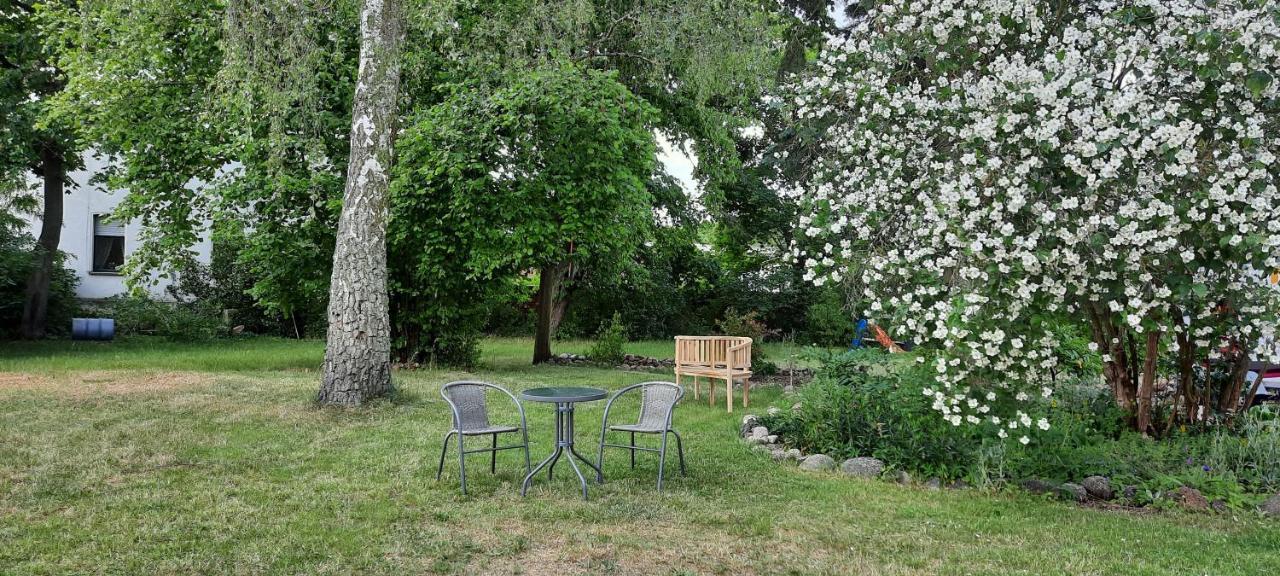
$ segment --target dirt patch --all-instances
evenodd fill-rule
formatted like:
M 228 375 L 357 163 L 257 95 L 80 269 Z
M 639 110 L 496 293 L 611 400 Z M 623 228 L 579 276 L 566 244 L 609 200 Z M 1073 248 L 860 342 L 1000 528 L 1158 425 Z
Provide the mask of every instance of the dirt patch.
M 94 371 L 51 376 L 23 373 L 10 373 L 0 374 L 0 394 L 11 392 L 36 392 L 49 393 L 65 397 L 80 398 L 95 396 L 166 392 L 200 387 L 210 384 L 213 380 L 210 375 L 190 372 Z

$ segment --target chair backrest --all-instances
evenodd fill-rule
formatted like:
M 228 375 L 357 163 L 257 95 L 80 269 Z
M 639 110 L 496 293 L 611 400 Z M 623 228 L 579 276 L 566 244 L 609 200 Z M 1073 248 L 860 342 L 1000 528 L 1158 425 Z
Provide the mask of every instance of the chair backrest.
M 675 336 L 676 354 L 675 362 L 677 367 L 690 366 L 719 368 L 750 369 L 750 363 L 752 339 L 748 337 L 718 336 Z
M 683 395 L 683 389 L 674 383 L 664 382 L 649 382 L 641 385 L 642 396 L 639 415 L 637 424 L 645 427 L 662 428 L 667 425 L 669 416 L 675 405 Z
M 495 388 L 511 394 L 498 386 L 490 383 L 470 381 L 459 381 L 446 384 L 441 388 L 441 394 L 452 407 L 454 416 L 454 428 L 459 431 L 482 429 L 489 427 L 489 423 L 486 400 L 486 392 L 488 388 Z

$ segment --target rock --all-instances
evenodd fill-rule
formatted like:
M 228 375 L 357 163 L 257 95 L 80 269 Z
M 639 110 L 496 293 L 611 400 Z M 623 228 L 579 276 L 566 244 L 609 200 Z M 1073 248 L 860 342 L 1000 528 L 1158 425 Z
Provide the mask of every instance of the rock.
M 766 437 L 766 439 L 769 444 L 774 444 L 778 442 L 779 438 L 777 435 L 770 435 Z
M 1059 487 L 1055 483 L 1033 478 L 1022 481 L 1020 486 L 1027 491 L 1036 494 L 1052 493 L 1057 491 Z
M 1280 518 L 1280 493 L 1277 493 L 1266 500 L 1260 507 L 1260 511 L 1266 516 L 1276 518 Z
M 779 448 L 770 450 L 771 457 L 776 461 L 781 461 L 787 459 L 787 454 L 786 450 Z
M 1220 513 L 1225 513 L 1228 509 L 1227 505 L 1225 501 L 1221 499 L 1216 499 L 1210 503 L 1210 508 L 1214 511 Z
M 752 449 L 757 452 L 768 453 L 770 452 L 770 448 L 762 443 L 752 444 Z
M 902 485 L 910 485 L 912 482 L 912 476 L 907 471 L 903 470 L 899 470 L 896 474 L 894 478 L 895 482 Z
M 231 333 L 235 335 L 239 335 L 243 333 L 245 329 L 245 325 L 236 325 L 231 329 Z
M 769 431 L 767 427 L 757 425 L 752 429 L 751 433 L 751 437 L 760 438 L 767 438 L 769 435 Z
M 948 485 L 948 489 L 955 490 L 960 490 L 969 488 L 971 486 L 963 480 L 957 480 Z
M 874 478 L 879 476 L 883 471 L 885 466 L 883 462 L 877 459 L 868 457 L 849 458 L 841 464 L 840 468 L 843 473 L 850 476 L 862 478 Z
M 775 406 L 771 406 L 767 411 L 768 416 L 769 415 L 777 415 L 781 410 Z
M 788 449 L 786 453 L 788 459 L 796 461 L 802 460 L 804 457 L 802 451 L 796 448 Z
M 1090 496 L 1096 499 L 1103 500 L 1110 500 L 1115 496 L 1109 479 L 1103 476 L 1094 475 L 1096 476 L 1090 476 L 1082 480 L 1081 484 Z
M 1123 498 L 1127 500 L 1132 501 L 1136 499 L 1138 488 L 1136 485 L 1127 485 L 1122 489 L 1121 493 Z
M 940 479 L 936 477 L 933 477 L 926 481 L 924 485 L 925 488 L 931 490 L 940 490 L 942 486 L 942 483 Z
M 1084 502 L 1088 500 L 1088 493 L 1084 487 L 1078 484 L 1067 482 L 1058 487 L 1060 497 L 1064 499 L 1073 500 L 1080 502 Z
M 813 454 L 801 460 L 799 465 L 801 469 L 818 471 L 831 470 L 836 467 L 835 461 L 830 457 L 824 454 Z
M 1173 499 L 1185 509 L 1195 511 L 1203 511 L 1209 509 L 1209 503 L 1205 497 L 1196 489 L 1185 486 L 1182 486 L 1172 492 Z
M 752 414 L 748 414 L 743 417 L 740 429 L 740 436 L 745 438 L 750 435 L 752 430 L 758 425 L 758 417 Z
M 769 443 L 767 437 L 750 436 L 745 439 L 748 444 L 753 445 L 764 445 Z

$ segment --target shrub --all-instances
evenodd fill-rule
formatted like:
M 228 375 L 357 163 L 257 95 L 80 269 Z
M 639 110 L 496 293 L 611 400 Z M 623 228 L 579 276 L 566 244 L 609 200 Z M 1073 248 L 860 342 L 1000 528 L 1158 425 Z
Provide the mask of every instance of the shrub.
M 1204 449 L 1204 463 L 1212 469 L 1231 473 L 1247 486 L 1262 492 L 1280 492 L 1280 408 L 1273 406 L 1260 406 L 1240 416 L 1236 425 L 1230 430 L 1216 430 L 1209 438 Z
M 595 342 L 587 352 L 588 358 L 595 362 L 611 365 L 616 365 L 621 363 L 625 357 L 624 346 L 627 340 L 626 328 L 619 313 L 615 313 L 610 321 L 601 325 Z
M 853 338 L 856 331 L 856 323 L 851 312 L 846 309 L 843 294 L 837 290 L 828 288 L 822 290 L 817 298 L 807 309 L 805 315 L 805 326 L 803 337 L 811 343 L 824 346 L 847 346 Z
M 0 213 L 0 338 L 18 337 L 24 306 L 27 280 L 35 264 L 34 251 L 35 242 L 31 236 L 20 231 L 21 222 L 10 214 Z M 76 314 L 78 308 L 75 296 L 75 288 L 77 281 L 75 274 L 64 266 L 65 254 L 60 252 L 55 260 L 54 273 L 51 279 L 46 326 L 46 333 L 53 336 L 64 335 L 70 331 L 71 318 Z
M 742 336 L 751 337 L 753 341 L 751 351 L 752 371 L 757 374 L 766 375 L 777 373 L 778 369 L 777 365 L 768 359 L 762 346 L 766 337 L 772 333 L 754 311 L 741 314 L 734 308 L 728 308 L 721 320 L 717 321 L 717 327 L 722 334 L 728 336 Z
M 121 336 L 138 335 L 150 335 L 161 336 L 174 341 L 194 341 L 209 340 L 226 334 L 226 327 L 221 320 L 217 311 L 200 302 L 179 303 L 161 302 L 138 296 L 117 296 L 105 300 L 94 306 L 94 314 L 115 319 L 116 333 Z
M 786 442 L 807 452 L 824 453 L 838 459 L 859 456 L 875 456 L 893 467 L 942 478 L 957 478 L 967 474 L 976 457 L 979 442 L 968 428 L 955 427 L 937 417 L 922 390 L 929 381 L 909 360 L 909 355 L 890 355 L 878 350 L 864 349 L 845 352 L 828 358 L 811 383 L 799 389 L 795 397 L 799 404 L 798 409 L 782 411 L 762 419 L 763 424 L 782 436 Z

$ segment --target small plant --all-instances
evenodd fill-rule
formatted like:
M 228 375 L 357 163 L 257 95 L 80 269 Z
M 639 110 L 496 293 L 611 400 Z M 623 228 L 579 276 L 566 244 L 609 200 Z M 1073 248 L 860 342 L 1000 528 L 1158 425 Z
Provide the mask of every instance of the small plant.
M 615 312 L 610 321 L 602 324 L 597 334 L 597 339 L 586 354 L 590 360 L 601 364 L 616 365 L 621 363 L 625 357 L 624 346 L 627 342 L 626 329 L 620 314 Z
M 1207 465 L 1214 469 L 1232 472 L 1244 483 L 1264 492 L 1273 492 L 1280 489 L 1280 410 L 1272 406 L 1261 406 L 1248 411 L 1240 416 L 1234 430 L 1221 429 L 1215 431 L 1206 447 L 1204 459 Z

